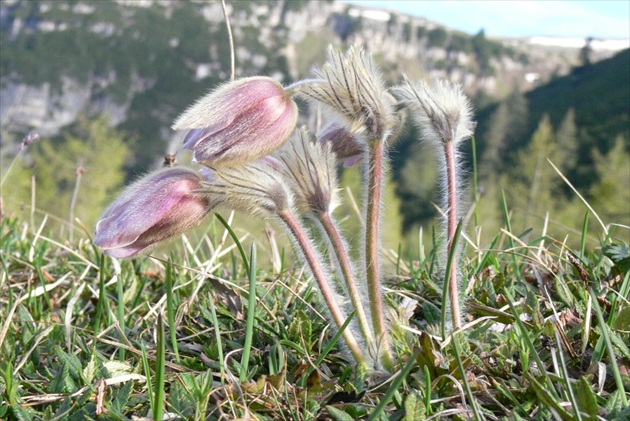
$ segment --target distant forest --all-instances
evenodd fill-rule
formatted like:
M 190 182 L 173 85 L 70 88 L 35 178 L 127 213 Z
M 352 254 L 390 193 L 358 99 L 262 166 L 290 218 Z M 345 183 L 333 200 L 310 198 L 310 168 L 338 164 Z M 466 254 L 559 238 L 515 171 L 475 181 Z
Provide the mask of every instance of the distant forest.
M 40 85 L 48 82 L 51 90 L 61 92 L 67 79 L 90 85 L 94 101 L 110 98 L 126 107 L 126 119 L 112 128 L 107 115 L 85 115 L 55 136 L 38 142 L 22 157 L 3 196 L 13 198 L 5 202 L 6 209 L 15 209 L 36 199 L 36 206 L 64 218 L 76 188 L 82 192 L 74 203 L 77 215 L 90 225 L 122 184 L 146 170 L 164 155 L 171 121 L 192 101 L 227 77 L 229 66 L 229 44 L 222 19 L 210 23 L 192 6 L 175 7 L 166 14 L 161 8 L 134 8 L 133 13 L 114 2 L 89 2 L 96 8 L 92 13 L 76 14 L 70 6 L 75 3 L 23 1 L 4 7 L 1 19 L 0 89 L 12 84 Z M 469 177 L 470 228 L 481 224 L 488 233 L 504 225 L 503 198 L 513 213 L 515 230 L 540 233 L 549 212 L 550 230 L 582 227 L 587 208 L 547 160 L 551 161 L 605 222 L 630 226 L 630 51 L 625 50 L 609 59 L 574 68 L 571 73 L 524 93 L 516 89 L 499 101 L 476 92 L 470 94 L 476 106 L 476 138 L 464 147 Z M 437 216 L 436 157 L 427 151 L 410 124 L 398 141 L 391 145 L 392 170 L 390 220 L 399 222 L 399 238 L 413 238 L 418 227 L 430 228 Z M 472 54 L 476 62 L 468 70 L 480 77 L 492 73 L 492 59 L 506 55 L 520 61 L 528 61 L 526 54 L 485 38 L 483 31 L 474 36 L 399 24 L 394 19 L 388 26 L 390 33 L 399 27 L 403 37 L 423 39 L 429 47 Z M 270 74 L 291 82 L 282 22 L 263 38 L 264 28 L 253 26 L 236 27 L 237 46 L 251 53 L 238 55 L 240 74 Z M 306 71 L 323 56 L 323 47 L 329 42 L 342 43 L 364 23 L 339 14 L 332 22 L 335 32 L 310 41 L 309 48 L 296 49 L 298 68 Z M 234 14 L 252 13 L 242 2 L 231 2 Z M 43 20 L 58 27 L 46 33 L 37 29 Z M 199 78 L 199 63 L 211 63 L 208 73 Z M 28 129 L 11 135 L 15 145 Z M 3 154 L 11 158 L 5 147 L 8 140 L 3 139 Z M 22 23 L 18 32 L 12 31 L 17 20 Z M 34 179 L 38 186 L 36 197 L 32 193 Z M 385 62 L 387 76 L 393 75 Z

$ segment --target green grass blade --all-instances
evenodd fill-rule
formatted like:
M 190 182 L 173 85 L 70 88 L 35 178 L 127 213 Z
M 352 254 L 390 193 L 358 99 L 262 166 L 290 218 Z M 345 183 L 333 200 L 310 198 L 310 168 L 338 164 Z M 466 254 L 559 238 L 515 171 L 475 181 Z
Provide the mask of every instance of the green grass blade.
M 382 398 L 380 399 L 379 403 L 369 417 L 367 421 L 373 421 L 378 419 L 385 408 L 389 403 L 398 389 L 416 364 L 416 360 L 422 351 L 416 351 L 409 359 L 407 363 L 396 378 L 394 379 Z
M 582 260 L 583 261 L 585 254 L 587 235 L 589 216 L 590 215 L 588 211 L 586 211 L 583 222 L 582 227 L 581 243 L 580 250 L 580 260 Z
M 575 416 L 578 421 L 582 421 L 582 418 L 579 406 L 574 393 L 566 364 L 562 350 L 562 341 L 559 334 L 557 329 L 554 330 L 556 342 L 558 345 L 558 354 L 561 371 L 562 378 L 563 378 L 565 387 L 571 403 L 574 409 Z
M 146 349 L 144 345 L 145 344 L 141 344 L 142 357 L 142 361 L 143 369 L 145 374 L 147 390 L 147 394 L 149 398 L 150 405 L 152 413 L 155 413 L 155 396 L 153 392 L 153 384 L 151 378 L 151 374 L 150 365 Z
M 101 252 L 99 263 L 99 294 L 96 312 L 96 315 L 94 321 L 94 330 L 95 334 L 98 333 L 100 328 L 102 319 L 106 315 L 107 301 L 107 297 L 105 289 L 105 273 L 104 269 L 105 263 L 105 256 Z
M 558 414 L 563 420 L 570 421 L 574 420 L 573 416 L 560 405 L 560 401 L 557 397 L 553 397 L 549 394 L 549 390 L 547 389 L 534 378 L 529 372 L 522 373 L 525 378 L 529 381 L 540 402 Z
M 457 245 L 458 245 L 462 227 L 462 220 L 460 219 L 457 226 L 449 252 L 445 272 L 445 276 L 442 294 L 441 332 L 443 340 L 446 336 L 447 310 L 449 307 L 446 303 L 450 302 L 449 297 L 449 286 L 450 282 L 457 282 L 457 280 L 452 280 L 450 276 L 452 266 L 454 262 L 457 251 Z
M 324 360 L 340 339 L 342 335 L 345 330 L 349 325 L 353 318 L 355 314 L 355 309 L 349 315 L 343 324 L 335 334 L 332 338 L 330 342 L 322 351 L 312 367 L 309 368 L 306 373 L 302 378 L 301 387 L 305 387 L 307 380 L 311 374 Z M 303 353 L 307 352 L 298 347 Z
M 216 218 L 221 222 L 232 238 L 235 243 L 243 261 L 247 275 L 250 273 L 250 266 L 248 258 L 243 246 L 240 241 L 238 237 L 229 224 L 219 213 L 215 213 Z
M 454 335 L 452 342 L 456 362 L 461 375 L 467 397 L 469 401 L 469 404 L 472 409 L 474 416 L 475 420 L 479 421 L 484 419 L 478 407 L 477 402 L 473 395 L 472 390 L 468 381 L 461 357 L 459 346 L 459 342 L 458 337 L 464 337 L 460 334 L 456 334 L 458 335 Z
M 167 314 L 167 318 L 170 334 L 171 345 L 177 362 L 180 362 L 177 339 L 177 331 L 175 317 L 175 304 L 173 295 L 174 293 L 173 286 L 174 270 L 171 257 L 166 264 L 166 294 Z
M 425 377 L 425 383 L 426 387 L 425 394 L 425 401 L 426 415 L 431 415 L 432 411 L 431 406 L 432 386 L 431 375 L 428 365 L 423 365 L 423 369 Z
M 123 275 L 121 270 L 121 274 L 117 278 L 116 282 L 117 286 L 117 317 L 120 331 L 123 336 L 125 335 L 125 312 L 123 281 Z M 121 347 L 119 354 L 121 360 L 125 360 L 126 354 L 125 349 Z
M 242 356 L 239 379 L 242 383 L 246 381 L 248 376 L 248 368 L 253 336 L 256 307 L 256 246 L 254 242 L 251 247 L 251 256 L 249 262 L 249 297 L 248 302 L 246 332 L 245 341 Z
M 501 192 L 502 204 L 502 208 L 506 225 L 508 232 L 513 233 L 510 216 L 509 215 L 509 210 L 507 205 L 507 201 L 504 190 L 502 188 Z M 511 236 L 508 236 L 508 239 L 510 246 L 513 263 L 514 269 L 517 274 L 517 279 L 522 279 L 520 268 L 517 257 L 514 240 Z
M 616 385 L 619 391 L 623 406 L 628 407 L 628 401 L 625 392 L 623 383 L 615 355 L 613 347 L 605 320 L 597 299 L 597 297 L 591 287 L 587 289 L 592 298 L 593 306 L 596 312 L 598 322 L 606 347 L 610 361 L 610 365 L 614 376 Z
M 529 334 L 525 326 L 521 320 L 517 311 L 513 304 L 514 299 L 508 289 L 504 287 L 504 292 L 508 300 L 508 304 L 514 316 L 514 321 L 518 328 L 521 334 L 521 337 L 524 341 L 530 353 L 536 362 L 538 369 L 544 378 L 548 388 L 548 393 L 551 394 L 555 401 L 559 401 L 559 397 L 549 377 L 546 372 L 545 366 L 538 353 L 529 336 Z
M 162 421 L 165 407 L 165 333 L 163 320 L 160 313 L 157 320 L 157 343 L 155 369 L 155 404 L 153 414 L 153 419 L 156 421 Z
M 221 333 L 217 316 L 216 307 L 214 301 L 214 296 L 211 296 L 209 300 L 210 311 L 214 328 L 215 335 L 215 339 L 217 346 L 217 350 L 222 383 L 225 378 L 225 370 L 224 361 L 223 346 L 221 337 Z

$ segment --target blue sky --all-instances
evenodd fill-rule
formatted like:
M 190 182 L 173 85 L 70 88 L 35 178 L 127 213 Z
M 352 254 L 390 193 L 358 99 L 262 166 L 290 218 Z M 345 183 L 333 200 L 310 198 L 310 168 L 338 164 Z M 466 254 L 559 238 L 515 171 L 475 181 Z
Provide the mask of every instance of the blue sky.
M 630 0 L 624 0 L 530 0 L 526 1 L 514 0 L 459 1 L 453 0 L 341 0 L 344 2 L 395 10 L 412 15 L 421 16 L 449 27 L 473 34 L 484 28 L 487 35 L 512 37 L 529 36 L 547 36 L 613 38 L 630 39 Z

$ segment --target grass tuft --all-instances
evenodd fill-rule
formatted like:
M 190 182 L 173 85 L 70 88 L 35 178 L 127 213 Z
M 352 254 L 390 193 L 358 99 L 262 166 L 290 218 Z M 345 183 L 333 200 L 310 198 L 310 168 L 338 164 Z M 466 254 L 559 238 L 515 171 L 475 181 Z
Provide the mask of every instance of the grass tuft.
M 598 242 L 586 237 L 588 216 L 572 242 L 537 235 L 529 243 L 514 235 L 503 229 L 485 248 L 478 243 L 462 256 L 462 273 L 467 280 L 465 326 L 448 337 L 442 336 L 443 311 L 442 274 L 436 262 L 440 247 L 436 236 L 419 236 L 418 253 L 392 252 L 396 272 L 385 284 L 394 356 L 402 368 L 393 378 L 380 372 L 368 373 L 356 370 L 338 331 L 331 329 L 317 293 L 302 267 L 292 264 L 289 252 L 278 265 L 279 252 L 271 253 L 260 240 L 249 255 L 234 229 L 204 231 L 193 243 L 186 243 L 187 253 L 173 252 L 170 259 L 143 258 L 121 264 L 103 256 L 83 237 L 66 243 L 24 221 L 6 217 L 0 224 L 0 413 L 1 419 L 127 419 L 147 417 L 157 419 L 215 420 L 236 418 L 301 420 L 332 419 L 440 419 L 452 417 L 484 419 L 619 419 L 627 414 L 630 378 L 630 279 L 628 246 L 616 238 L 613 228 Z M 352 313 L 342 328 L 350 328 Z

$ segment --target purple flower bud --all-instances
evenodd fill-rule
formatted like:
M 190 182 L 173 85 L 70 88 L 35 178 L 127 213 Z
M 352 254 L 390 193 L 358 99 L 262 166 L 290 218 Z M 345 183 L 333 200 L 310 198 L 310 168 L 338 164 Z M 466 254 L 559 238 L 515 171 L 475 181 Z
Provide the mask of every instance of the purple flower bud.
M 136 256 L 153 245 L 185 231 L 200 222 L 211 208 L 208 198 L 195 192 L 202 188 L 202 178 L 194 171 L 182 168 L 168 168 L 147 175 L 128 187 L 116 201 L 106 210 L 97 224 L 94 243 L 105 251 L 107 255 L 119 258 L 127 258 Z
M 29 145 L 40 139 L 40 134 L 35 131 L 30 131 L 22 140 L 20 146 L 20 150 L 27 148 Z
M 318 137 L 323 146 L 329 142 L 332 151 L 338 160 L 343 160 L 344 167 L 351 167 L 361 160 L 366 154 L 367 148 L 367 144 L 358 136 L 353 133 L 342 125 L 337 123 L 332 123 L 321 131 Z
M 286 141 L 295 128 L 298 114 L 297 105 L 287 94 L 281 84 L 269 77 L 250 77 L 226 83 L 200 99 L 187 110 L 174 122 L 173 130 L 191 129 L 184 140 L 184 148 L 192 150 L 195 160 L 209 166 L 235 166 L 254 161 L 274 151 Z

